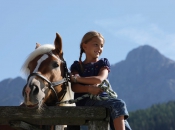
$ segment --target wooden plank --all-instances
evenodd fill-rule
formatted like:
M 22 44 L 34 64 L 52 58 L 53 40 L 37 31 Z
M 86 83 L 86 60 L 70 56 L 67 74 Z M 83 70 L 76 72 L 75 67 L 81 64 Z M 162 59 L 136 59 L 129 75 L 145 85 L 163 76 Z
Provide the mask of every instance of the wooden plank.
M 91 130 L 110 130 L 109 122 L 107 120 L 105 121 L 89 121 L 88 125 L 88 129 Z
M 82 125 L 91 120 L 92 121 L 102 121 L 108 118 L 106 108 L 102 107 L 77 107 L 79 106 L 73 107 L 75 106 L 67 107 L 48 107 L 43 110 L 39 112 L 38 112 L 36 108 L 35 109 L 25 108 L 27 107 L 11 106 L 12 107 L 1 106 L 0 109 L 0 125 L 8 125 L 9 123 L 9 121 L 23 121 L 31 124 L 40 125 Z
M 40 128 L 36 127 L 33 125 L 26 123 L 22 121 L 11 121 L 10 124 L 11 127 L 16 129 L 19 130 L 23 129 L 24 130 L 42 130 Z

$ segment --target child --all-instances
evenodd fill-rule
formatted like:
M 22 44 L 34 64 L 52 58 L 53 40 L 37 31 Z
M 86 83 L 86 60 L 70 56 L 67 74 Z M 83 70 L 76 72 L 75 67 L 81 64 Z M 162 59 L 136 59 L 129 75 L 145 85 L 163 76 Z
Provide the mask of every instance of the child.
M 75 93 L 74 98 L 75 96 L 75 99 L 82 96 L 83 95 L 88 93 L 94 95 L 99 95 L 102 97 L 108 97 L 110 98 L 106 100 L 94 100 L 87 97 L 81 100 L 76 103 L 77 106 L 103 106 L 109 109 L 111 114 L 111 119 L 113 120 L 110 120 L 111 128 L 113 130 L 131 130 L 130 126 L 129 125 L 126 120 L 129 117 L 128 112 L 126 108 L 125 102 L 119 99 L 109 97 L 106 92 L 103 92 L 101 88 L 97 87 L 98 85 L 102 83 L 103 80 L 107 79 L 108 75 L 110 71 L 110 64 L 107 58 L 98 59 L 101 54 L 103 50 L 104 43 L 104 39 L 102 35 L 99 33 L 95 31 L 91 31 L 86 33 L 82 39 L 80 46 L 80 54 L 79 61 L 74 61 L 74 62 L 71 66 L 70 71 L 71 69 L 71 79 L 72 83 L 71 85 L 72 89 Z M 84 61 L 81 60 L 82 56 L 84 52 L 86 57 Z

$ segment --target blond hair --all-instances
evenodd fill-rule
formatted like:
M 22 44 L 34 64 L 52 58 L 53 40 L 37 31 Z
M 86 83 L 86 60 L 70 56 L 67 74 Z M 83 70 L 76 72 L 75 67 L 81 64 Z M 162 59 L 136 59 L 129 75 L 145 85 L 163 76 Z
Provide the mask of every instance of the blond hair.
M 84 42 L 85 44 L 91 40 L 93 40 L 91 39 L 95 37 L 102 38 L 104 43 L 104 41 L 105 41 L 103 36 L 98 32 L 94 31 L 90 31 L 86 33 L 83 37 L 80 44 L 80 52 L 79 61 L 81 64 L 82 60 L 81 62 L 82 55 L 84 52 L 83 47 L 82 46 Z

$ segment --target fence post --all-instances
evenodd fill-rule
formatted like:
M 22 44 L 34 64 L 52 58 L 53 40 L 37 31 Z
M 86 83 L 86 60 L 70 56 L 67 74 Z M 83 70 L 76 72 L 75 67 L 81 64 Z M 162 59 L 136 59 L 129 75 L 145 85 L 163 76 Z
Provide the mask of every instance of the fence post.
M 89 130 L 110 130 L 109 123 L 108 121 L 89 121 L 88 124 L 89 124 L 88 127 Z
M 88 121 L 88 130 L 110 130 L 110 124 L 109 126 L 110 116 L 110 112 L 107 108 L 106 110 L 106 118 L 102 120 L 98 120 L 94 121 L 95 120 Z

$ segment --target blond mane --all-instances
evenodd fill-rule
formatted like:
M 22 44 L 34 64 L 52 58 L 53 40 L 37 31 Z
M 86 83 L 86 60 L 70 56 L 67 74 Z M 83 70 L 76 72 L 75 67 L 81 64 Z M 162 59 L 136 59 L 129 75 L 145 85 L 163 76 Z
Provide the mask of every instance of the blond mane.
M 46 44 L 44 45 L 43 45 L 39 47 L 32 52 L 30 54 L 24 63 L 21 68 L 22 73 L 27 76 L 28 74 L 29 76 L 29 72 L 28 65 L 30 61 L 31 61 L 36 57 L 40 55 L 45 53 L 50 52 L 50 51 L 55 49 L 55 46 L 50 44 Z

